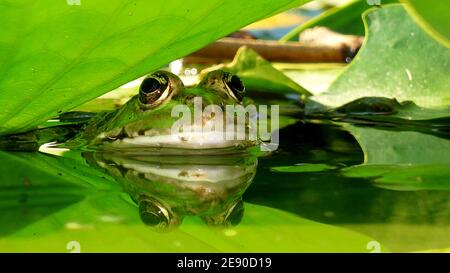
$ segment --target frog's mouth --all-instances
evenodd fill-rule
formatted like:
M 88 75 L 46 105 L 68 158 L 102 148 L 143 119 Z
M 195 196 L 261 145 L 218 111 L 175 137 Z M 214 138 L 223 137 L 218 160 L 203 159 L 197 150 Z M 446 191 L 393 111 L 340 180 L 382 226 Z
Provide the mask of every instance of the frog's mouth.
M 165 150 L 170 154 L 182 153 L 180 154 L 192 154 L 227 153 L 245 150 L 247 148 L 257 145 L 257 138 L 249 135 L 248 130 L 220 131 L 208 131 L 206 132 L 194 129 L 188 132 L 172 132 L 168 129 L 163 131 L 153 129 L 145 131 L 140 134 L 134 135 L 125 135 L 120 138 L 116 138 L 104 144 L 100 148 L 116 149 L 132 151 L 148 152 Z
M 167 134 L 155 136 L 140 136 L 129 138 L 127 137 L 120 140 L 120 144 L 125 145 L 130 145 L 154 147 L 160 147 L 194 149 L 204 149 L 225 148 L 229 147 L 240 146 L 249 141 L 243 134 L 239 133 L 236 139 L 231 138 L 227 140 L 223 132 L 191 132 L 185 133 L 181 132 L 176 134 Z

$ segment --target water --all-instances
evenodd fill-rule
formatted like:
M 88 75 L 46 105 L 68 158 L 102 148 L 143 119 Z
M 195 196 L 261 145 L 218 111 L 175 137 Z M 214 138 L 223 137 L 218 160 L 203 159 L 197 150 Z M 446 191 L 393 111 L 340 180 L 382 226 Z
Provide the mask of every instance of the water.
M 297 139 L 291 137 L 290 143 L 285 145 L 278 154 L 268 158 L 261 159 L 255 181 L 245 194 L 245 199 L 249 202 L 278 208 L 318 222 L 347 228 L 370 236 L 380 242 L 391 250 L 398 252 L 448 248 L 450 241 L 450 196 L 448 190 L 394 190 L 380 187 L 373 183 L 377 177 L 369 178 L 353 178 L 344 176 L 339 169 L 363 163 L 363 153 L 352 136 L 327 125 L 296 124 L 282 132 L 291 136 L 297 135 L 304 136 Z M 271 172 L 270 167 L 282 165 L 287 166 L 305 162 L 323 162 L 340 166 L 336 169 L 322 172 L 290 173 Z M 321 139 L 320 135 L 332 135 L 340 141 L 341 147 L 333 146 L 332 141 L 337 139 L 325 140 Z M 286 139 L 286 135 L 281 134 L 282 139 Z
M 157 252 L 196 251 L 340 252 L 403 251 L 447 251 L 450 246 L 450 206 L 448 161 L 443 157 L 428 164 L 405 164 L 384 159 L 383 171 L 355 169 L 365 162 L 363 149 L 373 148 L 370 143 L 358 140 L 339 123 L 298 121 L 280 130 L 280 146 L 277 151 L 257 159 L 249 154 L 236 157 L 152 157 L 126 158 L 112 154 L 93 154 L 71 151 L 61 156 L 38 153 L 0 153 L 0 251 L 54 251 L 58 252 L 133 251 Z M 437 149 L 445 148 L 446 134 L 435 136 L 420 131 L 416 134 L 434 139 L 424 138 L 431 145 L 440 145 Z M 403 158 L 402 146 L 385 147 L 387 156 L 391 150 L 397 151 L 396 158 Z M 203 177 L 215 181 L 199 185 L 195 179 Z M 370 129 L 385 133 L 385 128 L 371 124 Z M 308 166 L 288 171 L 290 166 Z M 389 130 L 395 136 L 402 132 Z M 373 141 L 382 142 L 378 135 Z M 370 158 L 374 154 L 378 151 L 369 151 Z M 413 168 L 406 171 L 404 176 L 403 168 Z M 148 227 L 157 223 L 157 228 Z

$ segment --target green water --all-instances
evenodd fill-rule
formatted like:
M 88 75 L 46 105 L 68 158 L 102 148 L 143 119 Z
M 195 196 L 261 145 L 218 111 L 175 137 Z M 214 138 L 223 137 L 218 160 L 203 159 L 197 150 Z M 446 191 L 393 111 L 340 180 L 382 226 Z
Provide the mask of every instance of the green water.
M 246 199 L 250 202 L 278 208 L 318 222 L 344 227 L 369 235 L 385 245 L 392 251 L 415 251 L 429 249 L 447 248 L 450 243 L 450 202 L 448 188 L 443 190 L 387 189 L 373 183 L 379 177 L 367 178 L 350 178 L 343 175 L 339 169 L 363 162 L 363 154 L 352 135 L 326 125 L 296 124 L 288 133 L 290 142 L 283 146 L 278 154 L 261 160 L 255 182 L 245 194 Z M 292 173 L 271 172 L 270 167 L 276 165 L 291 165 L 301 163 L 324 163 L 339 166 L 334 170 L 318 172 Z M 332 136 L 328 141 L 321 139 L 323 135 Z M 302 136 L 296 139 L 296 135 Z
M 382 168 L 391 171 L 374 174 L 369 172 L 355 175 L 344 170 L 364 163 L 364 152 L 354 136 L 337 124 L 299 121 L 280 130 L 280 148 L 271 154 L 259 158 L 255 177 L 243 194 L 245 210 L 238 226 L 210 227 L 198 217 L 186 215 L 182 223 L 170 231 L 158 232 L 142 223 L 137 205 L 124 190 L 124 174 L 115 176 L 89 165 L 79 152 L 72 151 L 60 156 L 37 153 L 0 153 L 0 252 L 25 251 L 38 252 L 45 251 L 68 252 L 74 249 L 70 242 L 78 243 L 82 252 L 111 251 L 142 252 L 212 251 L 323 252 L 371 252 L 370 242 L 380 245 L 380 251 L 406 252 L 413 251 L 447 251 L 450 246 L 450 206 L 448 162 L 440 158 L 430 164 L 390 164 L 388 158 Z M 413 177 L 403 176 L 389 178 L 393 173 L 398 175 L 405 166 L 413 168 Z M 387 147 L 386 152 L 397 149 L 397 159 L 402 157 L 401 146 Z M 163 195 L 167 202 L 179 202 L 177 195 Z M 438 141 L 448 142 L 445 132 L 440 132 Z M 387 129 L 371 125 L 370 129 L 383 132 Z M 431 168 L 431 173 L 426 169 L 414 169 L 416 165 L 422 167 Z M 437 137 L 423 132 L 416 133 L 424 136 Z M 435 166 L 442 167 L 436 177 Z M 289 166 L 297 166 L 296 170 L 289 171 Z M 390 130 L 395 135 L 403 133 Z M 163 188 L 154 190 L 164 192 Z

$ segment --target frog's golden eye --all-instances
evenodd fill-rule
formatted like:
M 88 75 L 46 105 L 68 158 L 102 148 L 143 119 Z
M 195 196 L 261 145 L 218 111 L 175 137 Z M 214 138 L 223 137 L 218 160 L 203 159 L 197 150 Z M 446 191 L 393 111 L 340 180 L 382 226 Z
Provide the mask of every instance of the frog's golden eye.
M 157 71 L 144 79 L 141 84 L 139 90 L 139 99 L 141 103 L 147 106 L 156 106 L 170 98 L 173 94 L 182 84 L 181 80 L 177 76 L 165 71 Z
M 224 81 L 227 88 L 231 96 L 238 101 L 242 101 L 243 98 L 245 93 L 245 89 L 244 85 L 238 76 L 228 73 L 227 72 L 224 76 Z

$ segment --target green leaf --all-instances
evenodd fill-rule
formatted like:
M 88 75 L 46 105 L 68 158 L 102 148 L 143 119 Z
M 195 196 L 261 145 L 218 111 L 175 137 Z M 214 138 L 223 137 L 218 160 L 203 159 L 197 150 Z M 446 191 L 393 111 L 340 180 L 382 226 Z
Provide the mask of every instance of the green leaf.
M 450 182 L 448 178 L 450 174 L 450 140 L 440 137 L 415 131 L 395 131 L 364 127 L 360 127 L 349 125 L 343 126 L 352 133 L 361 146 L 364 153 L 364 164 L 346 168 L 342 170 L 343 174 L 349 177 L 371 178 L 375 184 L 380 187 L 398 190 L 450 190 Z
M 5 250 L 16 252 L 67 252 L 66 247 L 67 243 L 74 240 L 80 243 L 82 252 L 337 252 L 368 252 L 366 245 L 372 238 L 348 230 L 307 220 L 282 211 L 246 203 L 246 216 L 239 226 L 227 229 L 218 229 L 210 228 L 195 219 L 185 219 L 182 226 L 178 229 L 169 233 L 163 234 L 156 233 L 141 223 L 137 216 L 137 209 L 122 200 L 120 196 L 106 195 L 97 200 L 89 199 L 59 212 L 23 229 L 11 236 L 0 239 L 0 251 Z M 115 204 L 115 210 L 108 211 L 107 204 Z
M 327 93 L 322 94 L 314 98 L 318 101 L 329 106 L 339 106 L 359 98 L 371 96 L 395 98 L 399 101 L 413 100 L 419 107 L 415 113 L 411 115 L 413 119 L 417 116 L 429 118 L 435 118 L 450 115 L 450 93 L 448 89 L 450 85 L 450 51 L 428 36 L 408 15 L 402 5 L 393 4 L 378 8 L 371 9 L 365 13 L 364 20 L 367 31 L 367 36 L 362 48 L 354 60 L 349 66 L 333 83 L 329 88 Z M 436 112 L 420 108 L 429 108 L 436 109 Z M 425 116 L 422 111 L 427 112 Z
M 87 166 L 78 160 L 34 153 L 10 153 L 0 152 L 0 201 L 0 236 L 8 235 L 27 225 L 83 200 L 89 192 L 111 190 L 117 188 L 117 184 L 109 177 L 101 172 Z
M 353 166 L 343 170 L 343 174 L 348 177 L 369 178 L 373 178 L 374 184 L 379 187 L 394 190 L 405 190 L 409 191 L 416 190 L 437 190 L 441 191 L 445 190 L 450 191 L 450 183 L 449 179 L 450 175 L 450 164 L 370 164 L 368 165 Z
M 323 26 L 340 33 L 358 35 L 364 35 L 364 27 L 361 21 L 361 14 L 370 7 L 365 0 L 352 0 L 343 5 L 334 7 L 328 10 L 300 25 L 280 39 L 282 41 L 299 41 L 298 37 L 300 33 L 309 28 L 312 28 L 318 26 Z
M 278 69 L 282 69 L 285 74 L 286 75 L 302 86 L 314 95 L 317 95 L 326 91 L 333 81 L 341 74 L 343 69 L 345 69 L 345 64 L 329 63 L 296 63 L 294 64 L 278 64 L 277 67 Z
M 375 128 L 347 125 L 343 127 L 352 133 L 360 145 L 365 155 L 364 159 L 364 163 L 369 164 L 431 164 L 450 163 L 450 140 L 440 137 L 415 131 L 406 131 L 386 130 Z
M 335 169 L 335 168 L 336 167 L 325 164 L 310 164 L 304 163 L 306 164 L 299 164 L 291 166 L 284 166 L 272 167 L 271 169 L 272 171 L 281 172 L 291 172 L 295 173 L 312 172 L 320 172 Z
M 408 11 L 421 26 L 432 36 L 448 48 L 450 48 L 450 22 L 448 19 L 450 15 L 450 7 L 446 1 L 438 0 L 430 0 L 426 1 L 420 0 L 400 0 L 410 5 L 406 6 Z
M 69 110 L 83 103 L 156 69 L 244 26 L 264 17 L 305 2 L 307 0 L 281 0 L 277 1 L 265 0 L 213 0 L 209 1 L 195 0 L 189 1 L 171 0 L 139 1 L 119 0 L 80 1 L 81 5 L 72 5 L 77 1 L 25 0 L 0 0 L 0 104 L 0 134 L 5 134 L 25 131 L 58 114 Z
M 266 60 L 253 50 L 246 47 L 241 47 L 237 52 L 233 61 L 226 65 L 220 65 L 209 68 L 206 71 L 214 70 L 219 68 L 230 72 L 239 76 L 245 84 L 247 90 L 252 91 L 259 91 L 283 94 L 298 93 L 308 96 L 312 94 L 309 92 L 293 80 L 287 76 L 281 71 L 275 68 L 270 62 Z

